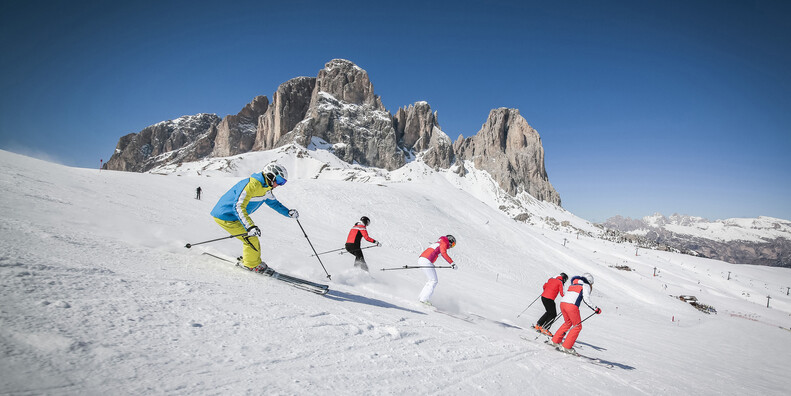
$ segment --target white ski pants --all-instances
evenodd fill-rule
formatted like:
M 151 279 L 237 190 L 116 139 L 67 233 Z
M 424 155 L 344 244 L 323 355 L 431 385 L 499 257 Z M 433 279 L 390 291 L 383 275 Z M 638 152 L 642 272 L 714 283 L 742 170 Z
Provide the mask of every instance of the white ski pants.
M 427 302 L 431 297 L 438 282 L 437 274 L 433 264 L 425 257 L 419 257 L 417 264 L 418 266 L 427 267 L 431 268 L 423 268 L 428 280 L 422 290 L 418 299 L 422 302 Z

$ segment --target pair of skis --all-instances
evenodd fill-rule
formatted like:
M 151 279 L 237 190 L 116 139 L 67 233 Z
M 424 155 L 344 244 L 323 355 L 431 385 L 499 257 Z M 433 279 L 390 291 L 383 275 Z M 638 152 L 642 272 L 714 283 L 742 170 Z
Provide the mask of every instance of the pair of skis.
M 329 289 L 329 286 L 325 284 L 321 284 L 296 277 L 280 273 L 268 267 L 266 271 L 255 273 L 262 275 L 284 282 L 291 286 L 320 295 L 324 295 L 328 293 Z M 246 269 L 237 261 L 207 252 L 201 254 L 203 254 L 224 261 L 234 264 L 241 269 Z
M 595 365 L 610 369 L 614 369 L 614 365 L 599 358 L 592 357 L 581 354 L 575 350 L 573 352 L 560 349 L 553 345 L 551 339 L 547 339 L 542 342 L 557 351 L 577 357 L 594 365 Z M 523 335 L 519 336 L 524 340 L 532 342 L 536 342 L 538 338 L 542 335 L 547 336 L 542 333 L 537 337 L 532 339 Z

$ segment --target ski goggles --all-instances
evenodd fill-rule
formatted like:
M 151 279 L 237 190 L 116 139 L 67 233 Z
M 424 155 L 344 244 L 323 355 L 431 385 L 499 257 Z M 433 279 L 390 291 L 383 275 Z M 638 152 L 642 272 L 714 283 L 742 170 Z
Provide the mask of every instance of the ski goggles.
M 287 180 L 280 175 L 276 175 L 275 177 L 275 181 L 277 184 L 277 185 L 281 186 L 285 184 L 286 184 Z

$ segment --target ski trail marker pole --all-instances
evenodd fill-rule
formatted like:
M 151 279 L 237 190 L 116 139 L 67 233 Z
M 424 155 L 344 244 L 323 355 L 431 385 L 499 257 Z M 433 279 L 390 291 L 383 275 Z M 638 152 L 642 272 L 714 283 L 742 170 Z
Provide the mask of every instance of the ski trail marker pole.
M 235 238 L 248 235 L 247 233 L 244 233 L 240 234 L 232 235 L 220 238 L 194 243 L 187 243 L 184 248 L 191 248 L 191 247 L 196 245 L 208 243 L 226 239 Z
M 307 240 L 311 248 L 316 254 L 316 256 L 319 262 L 327 275 L 327 278 L 331 280 L 331 275 L 327 272 L 326 268 L 321 261 L 317 253 L 305 231 L 297 217 L 297 219 L 294 220 L 296 220 L 299 226 Z
M 528 305 L 529 306 L 519 314 L 517 315 L 517 319 L 518 318 L 538 300 L 541 296 L 540 294 L 535 300 Z

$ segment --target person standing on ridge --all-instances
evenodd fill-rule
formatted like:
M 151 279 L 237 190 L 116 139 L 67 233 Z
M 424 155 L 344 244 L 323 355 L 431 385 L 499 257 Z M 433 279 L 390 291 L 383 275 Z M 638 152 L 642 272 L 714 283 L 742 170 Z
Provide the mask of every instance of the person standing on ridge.
M 554 301 L 558 294 L 560 294 L 562 298 L 564 295 L 563 288 L 568 276 L 564 273 L 562 273 L 558 276 L 550 279 L 544 284 L 541 299 L 546 311 L 543 316 L 541 316 L 534 327 L 538 331 L 551 337 L 553 336 L 549 329 L 557 316 L 556 306 Z
M 347 251 L 355 256 L 354 266 L 368 272 L 368 267 L 363 255 L 360 245 L 362 237 L 369 242 L 377 245 L 375 246 L 380 246 L 381 244 L 369 236 L 366 228 L 370 223 L 370 219 L 366 216 L 362 216 L 359 222 L 354 225 L 349 232 L 345 246 L 346 251 Z
M 586 273 L 581 276 L 577 276 L 573 277 L 565 295 L 561 301 L 560 308 L 564 318 L 564 323 L 557 331 L 552 339 L 552 343 L 558 350 L 569 353 L 576 354 L 573 346 L 582 328 L 580 312 L 579 308 L 582 301 L 597 314 L 601 314 L 601 309 L 593 306 L 590 296 L 594 279 L 591 274 Z M 564 341 L 563 338 L 567 331 L 569 332 Z
M 438 241 L 429 246 L 421 255 L 418 259 L 417 265 L 423 268 L 428 280 L 421 292 L 419 296 L 419 301 L 428 306 L 432 306 L 429 300 L 431 297 L 438 282 L 438 280 L 434 264 L 440 255 L 451 265 L 454 270 L 457 267 L 447 253 L 447 249 L 452 248 L 456 245 L 456 238 L 450 234 L 446 236 L 441 236 Z
M 200 186 L 196 188 L 196 199 L 199 200 L 201 199 L 201 192 L 202 190 Z
M 299 217 L 297 210 L 287 208 L 278 201 L 271 192 L 274 188 L 286 184 L 288 177 L 286 169 L 280 165 L 272 162 L 264 167 L 262 172 L 252 174 L 249 178 L 241 180 L 221 197 L 211 212 L 214 219 L 221 227 L 233 235 L 247 233 L 237 238 L 243 241 L 242 263 L 245 269 L 257 272 L 264 272 L 268 265 L 261 260 L 260 244 L 258 238 L 261 234 L 261 230 L 255 224 L 249 214 L 254 212 L 264 203 L 274 210 L 283 215 L 295 219 Z

